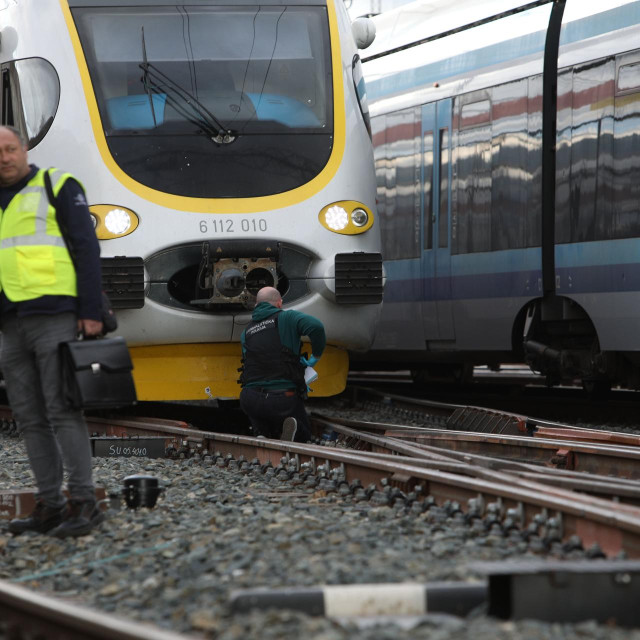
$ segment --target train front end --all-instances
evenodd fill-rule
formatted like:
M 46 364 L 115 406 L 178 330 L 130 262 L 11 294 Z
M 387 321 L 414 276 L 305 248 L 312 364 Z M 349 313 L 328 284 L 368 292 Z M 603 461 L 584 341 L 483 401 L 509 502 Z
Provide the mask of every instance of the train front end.
M 299 0 L 290 5 L 276 0 L 259 3 L 244 1 L 143 2 L 136 5 L 108 0 L 46 0 L 41 9 L 53 16 L 56 4 L 62 20 L 56 35 L 59 51 L 41 51 L 46 34 L 33 35 L 29 55 L 47 59 L 60 80 L 59 105 L 47 131 L 30 154 L 33 162 L 63 166 L 83 180 L 101 244 L 104 285 L 116 308 L 121 332 L 130 344 L 138 393 L 141 400 L 175 400 L 237 397 L 241 333 L 249 321 L 258 289 L 267 285 L 279 288 L 286 306 L 317 316 L 327 328 L 328 348 L 318 366 L 320 377 L 313 387 L 314 396 L 334 395 L 345 387 L 349 350 L 366 350 L 372 342 L 382 298 L 382 266 L 375 203 L 375 180 L 370 136 L 357 54 L 350 23 L 341 1 Z M 53 31 L 39 20 L 37 29 Z M 68 37 L 67 54 L 59 42 Z

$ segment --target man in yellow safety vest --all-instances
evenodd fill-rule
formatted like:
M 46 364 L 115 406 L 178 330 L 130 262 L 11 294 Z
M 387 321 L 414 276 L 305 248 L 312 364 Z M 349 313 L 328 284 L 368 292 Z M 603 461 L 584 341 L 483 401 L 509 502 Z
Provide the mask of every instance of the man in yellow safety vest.
M 45 171 L 28 163 L 27 147 L 18 129 L 0 125 L 0 329 L 2 333 L 0 364 L 14 418 L 25 443 L 27 454 L 37 487 L 35 509 L 29 516 L 11 520 L 8 530 L 16 535 L 29 530 L 61 537 L 86 535 L 104 518 L 96 503 L 89 435 L 82 412 L 68 407 L 62 388 L 59 344 L 74 339 L 79 331 L 86 336 L 96 336 L 102 332 L 100 251 L 82 186 L 68 173 L 50 169 L 55 208 L 49 201 L 44 178 Z M 62 494 L 63 468 L 67 470 L 69 500 Z M 66 245 L 73 250 L 73 260 Z

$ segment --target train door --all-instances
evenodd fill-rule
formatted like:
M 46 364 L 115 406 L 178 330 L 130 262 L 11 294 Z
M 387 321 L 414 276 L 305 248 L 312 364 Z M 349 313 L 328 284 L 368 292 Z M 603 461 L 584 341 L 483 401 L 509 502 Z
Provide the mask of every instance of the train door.
M 426 341 L 455 340 L 451 297 L 450 230 L 451 141 L 451 120 L 452 102 L 450 98 L 433 104 L 424 105 L 422 109 L 422 121 L 423 233 L 422 268 L 423 291 L 422 314 Z

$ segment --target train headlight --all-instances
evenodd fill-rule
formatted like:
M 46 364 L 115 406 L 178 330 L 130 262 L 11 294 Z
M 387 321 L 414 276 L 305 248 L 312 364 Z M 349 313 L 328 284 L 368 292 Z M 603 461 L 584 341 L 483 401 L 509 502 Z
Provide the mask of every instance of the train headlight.
M 127 231 L 131 226 L 131 218 L 130 214 L 122 209 L 116 208 L 118 209 L 112 209 L 106 216 L 104 222 L 106 229 L 115 235 L 121 235 Z
M 364 204 L 354 201 L 338 201 L 330 204 L 323 208 L 319 215 L 319 220 L 322 225 L 329 230 L 336 233 L 348 235 L 353 235 L 362 233 L 366 231 L 372 226 L 374 221 L 372 212 Z
M 325 212 L 325 220 L 327 225 L 331 230 L 340 231 L 346 227 L 349 221 L 348 215 L 345 209 L 339 206 L 332 206 Z
M 93 219 L 97 237 L 102 240 L 123 237 L 133 232 L 139 226 L 139 218 L 133 211 L 124 207 L 113 205 L 91 205 L 89 209 Z

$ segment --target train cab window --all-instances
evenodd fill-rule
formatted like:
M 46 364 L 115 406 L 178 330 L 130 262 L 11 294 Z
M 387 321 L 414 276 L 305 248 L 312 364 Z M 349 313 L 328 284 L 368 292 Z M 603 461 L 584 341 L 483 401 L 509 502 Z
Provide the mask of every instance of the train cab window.
M 27 141 L 29 148 L 33 148 L 44 138 L 52 123 L 58 107 L 60 95 L 60 85 L 58 76 L 53 66 L 47 61 L 41 58 L 27 58 L 2 64 L 2 124 L 11 125 L 19 129 Z
M 73 7 L 72 11 L 96 96 L 103 130 L 112 157 L 128 175 L 144 185 L 171 194 L 192 197 L 257 197 L 282 193 L 308 183 L 324 169 L 333 150 L 333 80 L 327 7 L 287 4 L 281 0 L 265 0 L 258 3 L 139 3 L 135 6 L 109 6 L 108 2 Z

